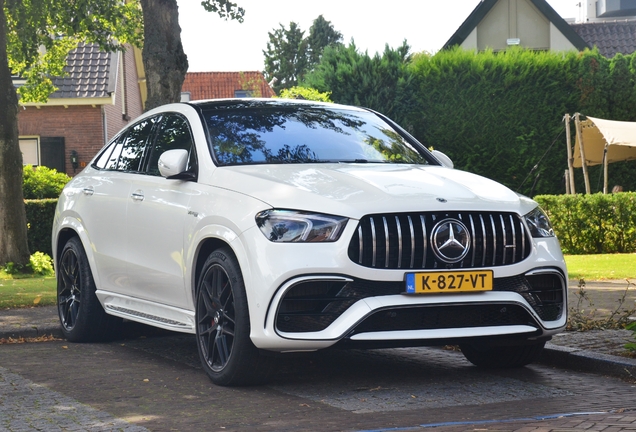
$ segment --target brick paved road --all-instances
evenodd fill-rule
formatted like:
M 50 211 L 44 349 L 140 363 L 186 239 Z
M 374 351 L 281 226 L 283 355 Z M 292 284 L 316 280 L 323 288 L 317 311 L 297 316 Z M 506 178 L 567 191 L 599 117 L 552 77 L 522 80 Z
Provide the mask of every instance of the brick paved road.
M 25 430 L 72 430 L 205 430 L 384 430 L 394 428 L 401 430 L 512 430 L 535 431 L 564 430 L 636 430 L 636 384 L 611 378 L 550 368 L 538 365 L 518 370 L 483 371 L 469 365 L 460 353 L 428 348 L 371 351 L 332 351 L 291 358 L 281 362 L 281 369 L 270 385 L 256 388 L 225 388 L 213 386 L 199 367 L 194 339 L 188 335 L 144 338 L 106 344 L 70 344 L 64 341 L 0 346 L 0 430 L 20 431 Z

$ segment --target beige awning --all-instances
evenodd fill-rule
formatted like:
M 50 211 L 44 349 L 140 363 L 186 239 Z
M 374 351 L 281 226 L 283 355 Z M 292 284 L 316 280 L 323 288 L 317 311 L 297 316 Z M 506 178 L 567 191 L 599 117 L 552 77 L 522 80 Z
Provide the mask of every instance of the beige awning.
M 586 165 L 591 166 L 603 164 L 603 152 L 607 144 L 607 163 L 611 163 L 621 161 L 636 160 L 636 122 L 628 122 L 599 119 L 588 116 L 586 121 L 581 121 L 582 131 L 582 140 L 584 144 L 584 150 Z M 576 168 L 582 167 L 581 153 L 579 140 L 577 136 L 575 145 L 573 166 Z

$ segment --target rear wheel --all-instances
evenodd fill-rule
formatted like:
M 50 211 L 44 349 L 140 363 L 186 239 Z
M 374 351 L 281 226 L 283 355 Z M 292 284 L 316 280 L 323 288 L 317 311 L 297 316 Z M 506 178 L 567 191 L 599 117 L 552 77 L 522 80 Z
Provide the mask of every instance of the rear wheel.
M 103 340 L 111 337 L 115 329 L 121 320 L 115 317 L 106 314 L 95 293 L 96 288 L 90 267 L 80 239 L 75 236 L 67 241 L 60 256 L 57 271 L 57 293 L 58 313 L 65 338 L 72 342 L 90 342 Z
M 466 344 L 460 345 L 461 350 L 467 360 L 479 367 L 496 368 L 512 368 L 525 366 L 537 360 L 545 346 L 545 342 L 532 344 L 515 346 L 494 346 L 471 344 Z
M 196 332 L 198 349 L 203 368 L 215 384 L 227 386 L 257 384 L 265 382 L 271 374 L 271 359 L 263 355 L 253 344 L 250 338 L 250 325 L 247 301 L 243 279 L 237 260 L 229 249 L 223 248 L 210 254 L 203 266 L 197 289 L 196 306 Z

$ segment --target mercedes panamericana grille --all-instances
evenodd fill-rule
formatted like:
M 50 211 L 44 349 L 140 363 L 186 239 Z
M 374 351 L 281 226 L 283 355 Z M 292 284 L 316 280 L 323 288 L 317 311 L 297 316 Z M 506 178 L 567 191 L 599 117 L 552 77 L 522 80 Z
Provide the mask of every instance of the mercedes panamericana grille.
M 66 339 L 79 342 L 108 338 L 122 319 L 195 335 L 203 368 L 215 383 L 228 386 L 264 381 L 276 365 L 277 353 L 316 350 L 331 347 L 382 347 L 455 344 L 474 365 L 503 367 L 524 366 L 537 358 L 547 340 L 566 326 L 566 266 L 549 220 L 536 203 L 491 180 L 453 168 L 451 160 L 441 152 L 428 150 L 399 126 L 379 113 L 361 108 L 303 101 L 241 99 L 174 104 L 151 110 L 115 136 L 65 188 L 57 205 L 52 238 L 57 277 L 59 314 Z

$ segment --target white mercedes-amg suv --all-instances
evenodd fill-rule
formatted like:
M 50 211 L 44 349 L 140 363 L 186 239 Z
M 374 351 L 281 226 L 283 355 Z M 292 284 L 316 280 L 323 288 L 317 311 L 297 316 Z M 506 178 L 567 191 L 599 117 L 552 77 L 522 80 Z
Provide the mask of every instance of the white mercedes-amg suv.
M 317 350 L 334 346 L 381 347 L 458 344 L 468 360 L 479 366 L 510 367 L 526 365 L 537 358 L 547 340 L 566 326 L 567 272 L 560 247 L 547 218 L 535 202 L 485 178 L 453 168 L 450 159 L 438 151 L 431 152 L 391 120 L 368 109 L 332 104 L 274 99 L 236 99 L 166 105 L 146 113 L 122 131 L 65 187 L 56 210 L 52 239 L 58 286 L 59 317 L 67 340 L 81 342 L 107 338 L 121 318 L 175 331 L 195 334 L 203 367 L 215 384 L 234 385 L 264 381 L 277 361 L 268 353 Z

